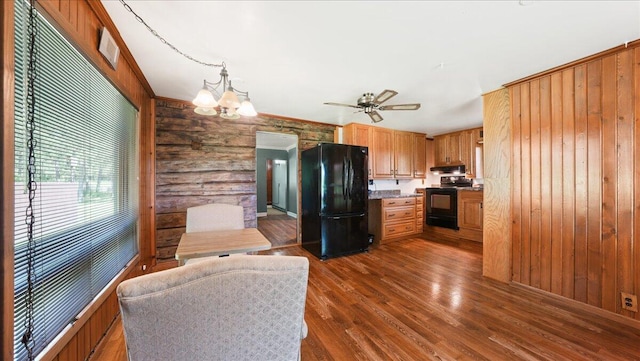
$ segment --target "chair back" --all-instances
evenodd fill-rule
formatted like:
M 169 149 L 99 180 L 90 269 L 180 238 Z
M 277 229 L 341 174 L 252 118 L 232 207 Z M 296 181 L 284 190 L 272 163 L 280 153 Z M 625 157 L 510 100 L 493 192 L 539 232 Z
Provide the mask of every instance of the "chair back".
M 255 255 L 217 258 L 133 278 L 122 282 L 117 288 L 127 351 L 130 360 L 298 360 L 301 340 L 307 332 L 303 319 L 307 287 L 309 263 L 306 257 L 288 256 Z
M 244 229 L 244 211 L 243 206 L 219 203 L 215 203 L 187 208 L 186 233 L 222 230 Z

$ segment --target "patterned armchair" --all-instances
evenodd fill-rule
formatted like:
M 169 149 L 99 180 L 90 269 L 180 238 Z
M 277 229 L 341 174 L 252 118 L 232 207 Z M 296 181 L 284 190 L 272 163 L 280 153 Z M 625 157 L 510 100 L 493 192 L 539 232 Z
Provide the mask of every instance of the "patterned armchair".
M 122 316 L 127 352 L 130 360 L 298 360 L 301 342 L 308 332 L 303 318 L 306 298 L 309 262 L 306 257 L 257 255 L 251 256 L 240 255 L 236 257 L 212 258 L 199 262 L 126 280 L 118 286 L 117 291 Z

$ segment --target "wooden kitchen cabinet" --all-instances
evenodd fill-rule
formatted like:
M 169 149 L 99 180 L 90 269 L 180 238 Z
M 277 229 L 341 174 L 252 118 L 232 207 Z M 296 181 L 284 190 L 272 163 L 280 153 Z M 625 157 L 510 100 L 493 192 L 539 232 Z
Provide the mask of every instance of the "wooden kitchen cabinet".
M 373 154 L 373 174 L 372 178 L 377 179 L 387 179 L 394 178 L 394 137 L 393 130 L 384 128 L 372 127 L 372 143 L 371 150 Z
M 373 178 L 373 161 L 374 155 L 372 151 L 373 138 L 372 129 L 373 127 L 364 124 L 356 123 L 351 123 L 343 127 L 343 142 L 346 144 L 362 146 L 365 146 L 369 148 L 368 161 L 368 178 L 371 179 Z
M 436 166 L 440 166 L 459 165 L 463 163 L 460 157 L 461 153 L 460 145 L 461 139 L 461 132 L 455 132 L 434 137 L 435 145 L 435 160 Z
M 465 230 L 478 231 L 482 232 L 483 228 L 483 191 L 463 190 L 458 190 L 458 225 L 461 230 Z
M 418 227 L 417 221 L 418 215 L 416 210 L 418 207 L 416 197 L 401 197 L 399 198 L 389 198 L 373 200 L 369 200 L 369 233 L 374 234 L 374 245 L 379 244 L 383 244 L 401 237 L 423 232 Z M 421 210 L 423 205 L 419 205 Z
M 413 133 L 413 178 L 417 178 L 422 179 L 426 178 L 427 166 L 426 138 L 426 134 L 417 133 Z
M 475 177 L 477 173 L 476 154 L 476 148 L 479 142 L 482 138 L 482 127 L 436 136 L 434 138 L 435 166 L 448 166 L 465 164 L 466 174 L 471 177 Z
M 416 216 L 416 233 L 422 233 L 424 229 L 425 220 L 424 215 L 425 217 L 425 206 L 424 199 L 425 201 L 425 196 L 424 192 L 420 194 L 422 195 L 415 198 L 416 202 L 415 208 Z
M 426 134 L 401 131 L 355 123 L 351 123 L 343 127 L 343 142 L 346 144 L 366 146 L 369 148 L 369 179 L 401 179 L 426 178 Z
M 394 178 L 399 179 L 413 178 L 413 168 L 414 164 L 413 159 L 414 159 L 413 152 L 414 133 L 401 131 L 393 131 L 394 137 Z

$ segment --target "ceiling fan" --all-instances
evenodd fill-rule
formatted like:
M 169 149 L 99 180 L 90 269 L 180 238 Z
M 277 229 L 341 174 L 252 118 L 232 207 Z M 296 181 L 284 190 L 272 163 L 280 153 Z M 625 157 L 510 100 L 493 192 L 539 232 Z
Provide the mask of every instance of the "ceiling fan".
M 415 110 L 419 109 L 421 105 L 419 103 L 405 104 L 389 105 L 379 106 L 384 102 L 398 94 L 396 91 L 387 89 L 376 96 L 372 93 L 364 93 L 357 101 L 357 105 L 346 104 L 330 102 L 325 102 L 324 105 L 331 105 L 351 107 L 361 109 L 358 111 L 363 111 L 371 117 L 373 123 L 377 123 L 384 120 L 376 110 Z

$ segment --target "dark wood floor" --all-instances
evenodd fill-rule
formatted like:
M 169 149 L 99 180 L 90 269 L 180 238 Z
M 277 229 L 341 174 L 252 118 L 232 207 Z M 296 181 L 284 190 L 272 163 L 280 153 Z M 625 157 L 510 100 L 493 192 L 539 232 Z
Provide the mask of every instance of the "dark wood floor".
M 297 220 L 294 218 L 289 216 L 282 212 L 275 211 L 273 212 L 269 212 L 267 216 L 258 218 L 258 230 L 272 243 L 272 248 L 276 248 L 286 246 L 295 245 L 297 242 L 296 232 L 297 228 Z
M 416 238 L 386 244 L 367 253 L 320 261 L 298 246 L 260 252 L 266 254 L 300 255 L 310 258 L 310 272 L 305 317 L 310 333 L 302 343 L 302 361 L 325 360 L 640 360 L 640 326 L 637 322 L 585 311 L 585 307 L 531 290 L 486 279 L 481 276 L 481 245 L 467 242 L 436 242 Z M 92 360 L 125 360 L 120 322 L 116 322 L 114 328 Z

